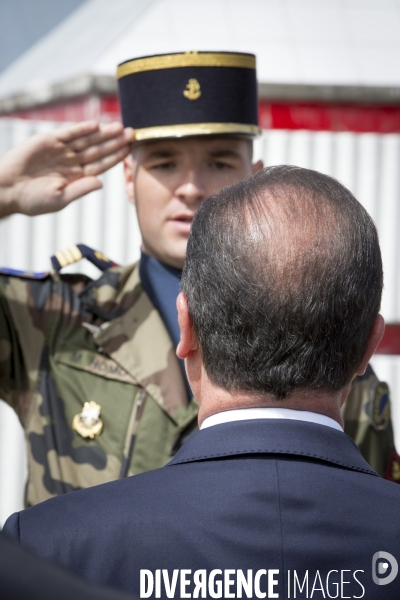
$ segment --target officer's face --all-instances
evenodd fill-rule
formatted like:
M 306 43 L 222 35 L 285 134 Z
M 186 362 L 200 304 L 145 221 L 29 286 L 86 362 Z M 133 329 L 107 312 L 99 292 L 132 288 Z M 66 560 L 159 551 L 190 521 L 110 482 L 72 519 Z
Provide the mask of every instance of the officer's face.
M 221 188 L 237 181 L 261 169 L 263 163 L 252 164 L 251 153 L 248 142 L 241 139 L 219 137 L 215 138 L 197 138 L 149 142 L 136 147 L 132 155 L 125 163 L 125 174 L 127 190 L 130 201 L 136 205 L 139 224 L 142 235 L 142 249 L 148 254 L 169 265 L 179 268 L 183 268 L 191 222 L 196 211 L 202 201 Z

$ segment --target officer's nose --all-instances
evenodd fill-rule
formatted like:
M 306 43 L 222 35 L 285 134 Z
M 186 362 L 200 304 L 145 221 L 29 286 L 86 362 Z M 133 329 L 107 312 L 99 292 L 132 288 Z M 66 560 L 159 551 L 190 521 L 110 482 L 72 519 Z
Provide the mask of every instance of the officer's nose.
M 198 204 L 204 200 L 207 196 L 206 188 L 201 179 L 195 172 L 189 172 L 185 177 L 180 183 L 176 191 L 176 195 L 184 202 L 190 205 Z

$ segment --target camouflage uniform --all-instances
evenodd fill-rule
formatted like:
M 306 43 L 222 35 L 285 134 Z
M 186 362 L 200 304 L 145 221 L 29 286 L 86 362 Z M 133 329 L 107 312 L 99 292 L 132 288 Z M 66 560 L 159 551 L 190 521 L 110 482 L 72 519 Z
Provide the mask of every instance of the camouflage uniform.
M 399 459 L 394 447 L 394 438 L 391 417 L 389 390 L 387 384 L 379 381 L 369 364 L 364 375 L 357 378 L 343 407 L 344 427 L 346 433 L 354 439 L 365 459 L 381 476 L 396 482 L 400 484 L 400 477 L 397 473 L 397 467 Z
M 26 503 L 32 505 L 58 494 L 102 483 L 162 466 L 169 460 L 174 444 L 195 426 L 197 407 L 194 401 L 188 402 L 184 382 L 171 340 L 159 315 L 140 285 L 138 264 L 124 268 L 111 267 L 95 282 L 82 275 L 45 274 L 35 278 L 7 275 L 0 276 L 0 396 L 15 409 L 25 429 L 29 456 L 29 474 Z M 346 431 L 355 438 L 368 461 L 382 474 L 393 445 L 388 397 L 383 409 L 369 410 L 375 399 L 378 381 L 372 371 L 355 383 L 346 408 Z M 94 401 L 100 410 L 88 424 L 94 438 L 84 437 L 73 428 L 72 423 L 85 426 L 84 404 Z M 386 413 L 379 422 L 382 411 Z
M 29 506 L 58 494 L 102 483 L 162 466 L 169 460 L 172 447 L 180 433 L 196 420 L 197 406 L 193 401 L 189 403 L 178 361 L 169 336 L 159 315 L 141 288 L 137 265 L 124 268 L 111 268 L 97 281 L 91 282 L 83 276 L 50 275 L 38 280 L 4 275 L 0 280 L 0 396 L 16 410 L 25 429 L 29 456 L 29 476 L 26 501 Z M 82 412 L 84 402 L 95 401 L 101 408 L 102 433 L 92 439 L 84 438 L 71 428 L 74 417 Z

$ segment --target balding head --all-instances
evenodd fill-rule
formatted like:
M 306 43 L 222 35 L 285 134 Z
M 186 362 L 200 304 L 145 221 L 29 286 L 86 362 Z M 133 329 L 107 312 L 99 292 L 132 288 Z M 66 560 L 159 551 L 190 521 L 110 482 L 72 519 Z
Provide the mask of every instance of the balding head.
M 285 398 L 297 390 L 338 392 L 348 384 L 362 361 L 379 308 L 382 288 L 382 265 L 376 229 L 370 217 L 348 190 L 334 179 L 313 171 L 289 166 L 270 167 L 248 179 L 222 190 L 204 202 L 194 220 L 190 237 L 182 285 L 208 377 L 213 383 L 230 391 L 245 391 Z

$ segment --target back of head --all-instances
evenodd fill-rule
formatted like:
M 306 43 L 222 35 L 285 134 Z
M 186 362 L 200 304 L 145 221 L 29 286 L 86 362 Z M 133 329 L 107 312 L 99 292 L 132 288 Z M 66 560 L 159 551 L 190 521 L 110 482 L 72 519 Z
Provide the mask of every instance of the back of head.
M 254 176 L 221 190 L 203 203 L 193 222 L 181 287 L 188 300 L 189 310 L 200 347 L 204 366 L 211 381 L 231 392 L 243 391 L 272 395 L 279 400 L 301 390 L 337 392 L 350 382 L 362 360 L 380 305 L 383 279 L 381 258 L 376 228 L 370 216 L 349 191 L 333 178 L 314 171 L 291 166 L 278 166 L 265 169 Z

